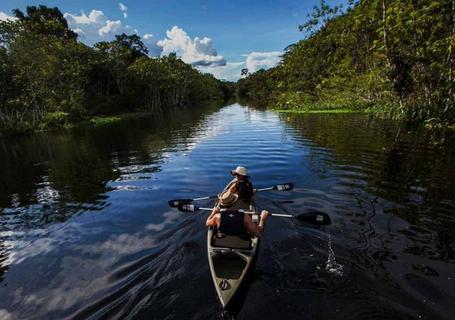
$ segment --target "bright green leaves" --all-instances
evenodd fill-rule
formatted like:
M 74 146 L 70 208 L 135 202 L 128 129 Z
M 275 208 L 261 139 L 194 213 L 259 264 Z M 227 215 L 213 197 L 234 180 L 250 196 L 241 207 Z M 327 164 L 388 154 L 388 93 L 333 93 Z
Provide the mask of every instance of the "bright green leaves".
M 97 43 L 93 49 L 77 41 L 77 35 L 69 29 L 66 20 L 58 9 L 44 6 L 34 7 L 27 7 L 26 14 L 18 10 L 13 11 L 18 19 L 14 21 L 0 22 L 0 131 L 19 132 L 45 129 L 51 127 L 63 127 L 74 122 L 95 116 L 145 110 L 159 112 L 166 108 L 172 108 L 198 104 L 208 100 L 227 98 L 232 94 L 233 85 L 219 81 L 212 76 L 202 74 L 172 54 L 162 58 L 150 58 L 146 47 L 137 35 L 118 34 L 114 41 Z
M 364 106 L 370 109 L 376 105 L 378 110 L 382 110 L 383 104 L 396 111 L 390 112 L 396 115 L 400 114 L 414 121 L 421 121 L 428 118 L 436 118 L 449 122 L 455 122 L 455 6 L 453 0 L 426 1 L 422 0 L 407 1 L 395 0 L 348 1 L 349 8 L 343 15 L 338 7 L 331 8 L 323 0 L 299 29 L 310 32 L 310 37 L 287 47 L 281 65 L 262 73 L 252 74 L 238 84 L 243 96 L 260 98 L 272 105 L 277 104 L 281 107 L 289 107 L 313 104 L 321 107 L 328 105 L 342 107 L 346 105 Z

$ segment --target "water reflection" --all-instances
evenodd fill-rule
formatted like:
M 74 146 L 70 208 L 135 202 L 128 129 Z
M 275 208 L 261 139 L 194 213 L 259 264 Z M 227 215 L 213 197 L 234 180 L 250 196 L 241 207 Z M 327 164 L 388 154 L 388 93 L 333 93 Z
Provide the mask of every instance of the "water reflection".
M 336 193 L 346 193 L 357 198 L 364 210 L 372 211 L 379 198 L 383 203 L 390 202 L 384 206 L 385 213 L 397 215 L 426 234 L 425 230 L 432 230 L 438 244 L 435 248 L 438 259 L 445 258 L 453 259 L 453 251 L 449 247 L 454 240 L 455 234 L 448 225 L 455 223 L 455 189 L 453 185 L 455 178 L 455 167 L 449 164 L 455 157 L 455 150 L 452 143 L 455 139 L 454 135 L 448 135 L 443 144 L 435 144 L 429 132 L 406 131 L 397 122 L 381 121 L 367 116 L 337 115 L 328 115 L 324 117 L 308 115 L 304 116 L 285 116 L 286 122 L 301 133 L 303 137 L 324 148 L 311 153 L 311 160 L 320 177 L 338 177 L 337 181 L 330 189 Z M 426 236 L 420 241 L 422 246 L 429 241 Z M 368 197 L 362 196 L 362 191 L 368 191 Z M 330 156 L 326 156 L 329 151 Z
M 304 161 L 314 174 L 314 184 L 324 191 L 330 200 L 326 206 L 341 219 L 338 230 L 332 229 L 337 240 L 337 253 L 350 268 L 362 268 L 372 275 L 397 286 L 394 292 L 369 279 L 370 286 L 382 289 L 375 294 L 382 299 L 388 299 L 401 291 L 399 300 L 402 305 L 415 305 L 416 298 L 426 301 L 419 310 L 408 313 L 420 317 L 428 316 L 450 318 L 452 306 L 448 303 L 454 292 L 445 281 L 453 279 L 455 228 L 455 190 L 453 186 L 455 179 L 455 167 L 448 165 L 455 155 L 453 142 L 455 137 L 448 134 L 443 142 L 435 143 L 431 133 L 425 132 L 407 131 L 396 122 L 380 121 L 366 116 L 338 115 L 319 116 L 313 115 L 295 115 L 281 117 L 295 131 L 296 139 L 302 146 L 312 149 Z M 346 284 L 344 290 L 358 290 L 354 284 Z M 313 201 L 321 203 L 321 196 L 317 196 Z
M 0 318 L 14 317 L 32 319 L 55 318 L 186 318 L 203 319 L 214 318 L 220 313 L 206 259 L 204 214 L 183 214 L 167 207 L 167 199 L 209 195 L 218 192 L 230 178 L 228 171 L 239 164 L 247 166 L 257 188 L 294 180 L 296 187 L 291 193 L 263 193 L 257 195 L 258 206 L 275 212 L 298 213 L 306 209 L 317 209 L 331 214 L 333 225 L 323 230 L 281 218 L 270 218 L 253 277 L 234 315 L 238 319 L 262 318 L 315 319 L 412 318 L 449 319 L 452 314 L 454 249 L 455 173 L 451 164 L 455 157 L 454 137 L 447 136 L 435 144 L 434 136 L 400 128 L 400 124 L 359 115 L 282 115 L 238 105 L 228 107 L 170 114 L 158 119 L 139 119 L 96 128 L 39 134 L 32 137 L 0 141 L 0 208 Z
M 154 184 L 141 185 L 141 180 L 153 180 L 153 175 L 161 170 L 161 164 L 166 161 L 167 153 L 171 153 L 185 145 L 190 145 L 187 141 L 198 128 L 199 123 L 208 113 L 218 110 L 218 106 L 208 106 L 195 112 L 186 111 L 172 112 L 155 118 L 147 117 L 96 128 L 79 128 L 72 130 L 37 134 L 30 137 L 22 137 L 0 140 L 0 175 L 2 179 L 0 186 L 0 223 L 1 229 L 0 268 L 0 281 L 11 263 L 21 263 L 22 257 L 11 257 L 9 251 L 20 251 L 24 258 L 31 253 L 26 248 L 32 242 L 37 244 L 37 238 L 47 236 L 46 225 L 56 222 L 63 222 L 72 216 L 80 213 L 102 211 L 111 204 L 109 192 L 116 191 L 153 190 Z M 42 250 L 34 248 L 37 254 L 43 254 Z M 150 228 L 161 228 L 158 225 Z

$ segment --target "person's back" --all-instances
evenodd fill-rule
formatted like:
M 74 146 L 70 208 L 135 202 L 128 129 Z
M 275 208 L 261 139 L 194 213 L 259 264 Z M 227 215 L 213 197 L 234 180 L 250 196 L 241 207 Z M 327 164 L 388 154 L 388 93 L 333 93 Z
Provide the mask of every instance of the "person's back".
M 254 194 L 254 190 L 253 185 L 250 180 L 245 167 L 238 166 L 235 170 L 231 170 L 230 174 L 236 177 L 225 187 L 224 191 L 229 191 L 238 195 L 240 204 L 236 205 L 240 208 L 248 209 L 251 203 Z
M 253 186 L 251 182 L 247 179 L 249 178 L 245 178 L 243 179 L 238 181 L 237 186 L 237 196 L 238 194 L 240 200 L 246 203 L 250 203 L 252 199 L 254 192 Z
M 265 226 L 265 221 L 269 214 L 266 210 L 262 210 L 259 224 L 254 223 L 250 215 L 242 211 L 231 208 L 239 200 L 237 195 L 228 191 L 226 191 L 219 196 L 219 203 L 221 208 L 215 207 L 210 215 L 207 219 L 206 224 L 209 227 L 217 227 L 220 233 L 235 236 L 245 235 L 248 233 L 258 237 L 262 236 Z
M 218 230 L 220 233 L 235 236 L 241 236 L 246 235 L 245 225 L 244 220 L 244 212 L 237 210 L 222 210 L 220 213 Z

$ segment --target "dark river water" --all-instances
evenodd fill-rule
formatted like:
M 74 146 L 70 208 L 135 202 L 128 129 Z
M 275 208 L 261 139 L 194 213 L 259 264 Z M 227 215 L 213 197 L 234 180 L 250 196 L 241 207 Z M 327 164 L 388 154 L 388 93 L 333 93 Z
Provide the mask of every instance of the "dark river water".
M 455 310 L 455 136 L 401 129 L 399 124 L 362 115 L 280 115 L 234 104 L 223 108 L 168 114 L 156 119 L 136 119 L 101 127 L 37 134 L 30 137 L 0 139 L 0 319 L 210 319 L 234 317 L 240 319 L 453 319 Z M 257 195 L 257 206 L 278 213 L 298 213 L 306 209 L 319 209 L 332 217 L 332 226 L 320 228 L 277 217 L 269 218 L 255 269 L 238 302 L 228 313 L 222 313 L 209 272 L 206 251 L 205 213 L 182 213 L 167 206 L 167 200 L 217 194 L 231 178 L 228 171 L 239 165 L 246 165 L 256 187 L 265 187 L 282 182 L 294 181 L 295 189 L 290 192 L 264 192 Z

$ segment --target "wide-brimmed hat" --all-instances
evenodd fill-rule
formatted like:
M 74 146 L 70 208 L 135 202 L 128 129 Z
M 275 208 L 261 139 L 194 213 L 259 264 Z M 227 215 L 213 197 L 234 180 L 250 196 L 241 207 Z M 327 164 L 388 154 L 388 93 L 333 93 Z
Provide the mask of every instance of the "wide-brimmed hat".
M 221 205 L 226 206 L 228 206 L 235 203 L 237 201 L 238 197 L 238 195 L 228 191 L 221 193 L 218 197 Z
M 245 167 L 239 166 L 234 170 L 231 170 L 231 174 L 233 175 L 237 174 L 243 176 L 247 176 L 247 171 Z

